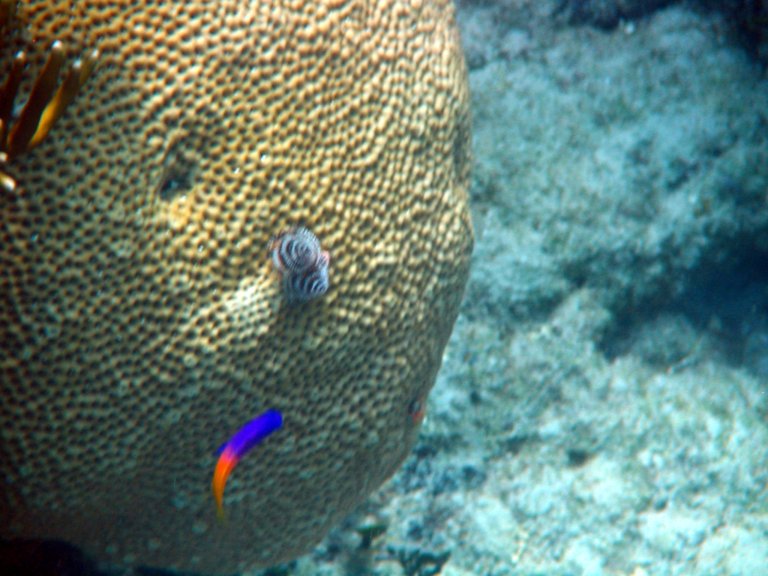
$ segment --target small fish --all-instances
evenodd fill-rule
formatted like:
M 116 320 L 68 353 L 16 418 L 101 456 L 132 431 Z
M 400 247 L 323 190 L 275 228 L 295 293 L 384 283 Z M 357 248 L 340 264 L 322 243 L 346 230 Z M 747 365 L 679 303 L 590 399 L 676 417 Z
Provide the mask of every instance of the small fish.
M 323 253 L 318 238 L 307 228 L 300 226 L 288 230 L 281 233 L 272 240 L 270 245 L 273 263 L 276 269 L 282 274 L 292 275 L 305 273 L 318 266 Z
M 410 416 L 414 424 L 418 425 L 422 422 L 426 414 L 426 408 L 423 400 L 418 398 L 409 403 L 408 411 Z
M 281 412 L 274 410 L 268 410 L 263 413 L 240 428 L 219 450 L 220 454 L 214 473 L 212 484 L 212 489 L 217 508 L 217 515 L 220 519 L 224 519 L 223 502 L 223 495 L 227 480 L 237 464 L 244 455 L 263 440 L 282 426 L 283 420 Z
M 330 257 L 327 252 L 322 252 L 320 261 L 316 267 L 301 274 L 295 274 L 284 277 L 284 288 L 287 300 L 290 304 L 301 303 L 317 298 L 325 294 L 329 288 L 329 267 Z

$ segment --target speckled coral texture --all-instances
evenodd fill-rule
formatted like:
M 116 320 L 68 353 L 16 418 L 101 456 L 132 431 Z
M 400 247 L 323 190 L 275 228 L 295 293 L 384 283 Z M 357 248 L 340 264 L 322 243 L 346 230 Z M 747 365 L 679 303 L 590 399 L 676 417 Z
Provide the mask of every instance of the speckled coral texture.
M 435 573 L 436 559 L 442 559 L 442 576 L 586 576 L 765 575 L 768 564 L 768 274 L 768 77 L 757 58 L 732 33 L 732 23 L 715 12 L 701 12 L 691 3 L 661 10 L 606 31 L 581 24 L 568 26 L 547 11 L 555 2 L 503 0 L 477 3 L 458 12 L 470 68 L 475 159 L 472 193 L 477 237 L 467 294 L 428 408 L 417 446 L 393 479 L 374 495 L 357 524 L 379 522 L 388 526 L 367 553 L 352 529 L 329 541 L 311 558 L 302 558 L 292 576 L 405 575 Z M 368 565 L 354 573 L 343 564 L 345 557 Z
M 3 166 L 18 186 L 0 197 L 2 433 L 0 440 L 0 535 L 64 538 L 104 562 L 227 573 L 291 558 L 309 549 L 340 518 L 394 472 L 411 447 L 418 425 L 408 412 L 413 400 L 424 401 L 435 379 L 467 277 L 472 234 L 468 210 L 469 120 L 466 75 L 451 5 L 442 1 L 311 1 L 125 2 L 27 2 L 19 7 L 18 19 L 0 53 L 0 77 L 5 77 L 12 53 L 25 48 L 30 62 L 21 91 L 25 94 L 53 39 L 63 40 L 70 61 L 92 47 L 101 50 L 99 68 L 41 146 Z M 311 228 L 331 255 L 331 289 L 325 297 L 302 306 L 287 306 L 267 251 L 270 237 L 297 223 Z M 225 492 L 226 523 L 217 523 L 210 485 L 217 448 L 241 425 L 268 407 L 282 410 L 286 424 L 238 466 Z

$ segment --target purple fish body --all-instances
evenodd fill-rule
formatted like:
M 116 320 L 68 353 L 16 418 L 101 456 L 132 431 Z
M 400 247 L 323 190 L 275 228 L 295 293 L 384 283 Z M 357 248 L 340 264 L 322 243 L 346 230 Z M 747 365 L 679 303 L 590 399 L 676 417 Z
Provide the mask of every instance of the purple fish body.
M 218 452 L 220 453 L 228 447 L 237 458 L 241 458 L 256 445 L 273 432 L 281 427 L 283 420 L 281 412 L 274 410 L 268 410 L 257 417 L 243 425 L 228 441 L 220 447 Z
M 224 519 L 223 501 L 224 491 L 228 478 L 241 458 L 264 439 L 282 426 L 283 420 L 281 412 L 274 410 L 268 410 L 244 425 L 219 449 L 219 457 L 215 467 L 212 488 L 217 507 L 217 514 L 220 519 Z

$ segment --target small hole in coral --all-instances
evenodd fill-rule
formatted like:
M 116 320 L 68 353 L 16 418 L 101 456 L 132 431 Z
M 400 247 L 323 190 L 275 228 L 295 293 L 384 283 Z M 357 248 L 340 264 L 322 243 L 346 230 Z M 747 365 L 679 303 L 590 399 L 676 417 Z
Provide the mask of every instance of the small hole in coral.
M 182 139 L 176 139 L 169 147 L 165 155 L 164 168 L 160 183 L 158 187 L 158 193 L 161 199 L 165 201 L 170 201 L 182 194 L 191 189 L 195 180 L 197 168 L 197 164 L 193 157 L 189 152 L 183 149 L 184 143 Z

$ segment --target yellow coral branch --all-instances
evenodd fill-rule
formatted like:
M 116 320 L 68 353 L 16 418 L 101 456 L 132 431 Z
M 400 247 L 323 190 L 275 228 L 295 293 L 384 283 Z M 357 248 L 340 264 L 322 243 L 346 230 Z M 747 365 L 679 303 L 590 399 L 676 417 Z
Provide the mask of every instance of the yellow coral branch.
M 0 171 L 0 187 L 7 191 L 11 192 L 15 189 L 16 183 L 12 177 L 1 170 Z M 7 156 L 4 152 L 0 152 L 0 164 L 4 164 L 7 160 Z M 0 133 L 2 133 L 4 124 L 2 120 L 0 120 Z
M 88 79 L 95 65 L 98 54 L 98 50 L 93 50 L 82 60 L 77 60 L 70 69 L 65 79 L 54 96 L 42 112 L 37 129 L 28 144 L 27 149 L 31 149 L 42 141 L 67 107 L 74 99 L 80 89 Z
M 10 131 L 7 150 L 10 157 L 27 150 L 29 143 L 36 131 L 42 114 L 46 106 L 50 101 L 55 92 L 59 73 L 64 61 L 64 49 L 61 42 L 55 41 L 52 46 L 48 58 L 33 87 L 28 100 L 22 111 L 18 120 Z
M 26 62 L 26 55 L 22 52 L 18 52 L 14 58 L 8 78 L 0 91 L 0 150 L 4 149 L 13 111 L 13 106 Z

